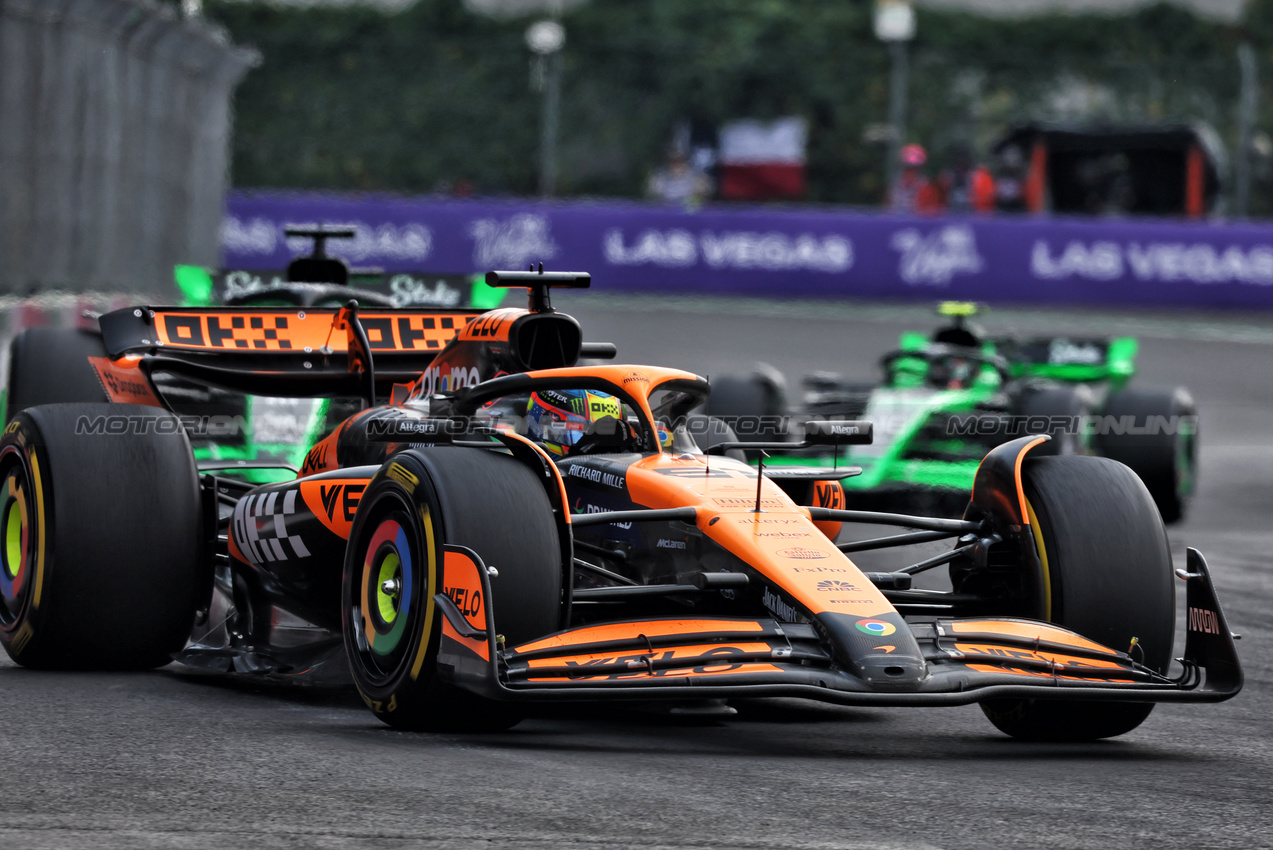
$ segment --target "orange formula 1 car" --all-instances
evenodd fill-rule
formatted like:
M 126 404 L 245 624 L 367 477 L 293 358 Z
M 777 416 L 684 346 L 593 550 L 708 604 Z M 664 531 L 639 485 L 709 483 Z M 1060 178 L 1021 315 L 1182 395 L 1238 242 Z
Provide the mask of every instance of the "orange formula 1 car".
M 100 319 L 108 356 L 92 362 L 114 403 L 37 406 L 15 416 L 0 440 L 1 640 L 16 662 L 38 668 L 145 668 L 171 661 L 217 670 L 295 676 L 345 658 L 364 703 L 391 726 L 412 729 L 504 728 L 533 701 L 692 700 L 781 695 L 863 706 L 944 706 L 976 703 L 1009 735 L 1033 739 L 1084 740 L 1119 735 L 1139 726 L 1157 702 L 1215 702 L 1235 696 L 1243 684 L 1239 663 L 1203 557 L 1191 549 L 1184 569 L 1174 570 L 1158 510 L 1137 475 L 1114 461 L 1083 456 L 1031 457 L 1045 437 L 1017 439 L 986 456 L 962 520 L 844 510 L 841 484 L 855 468 L 757 470 L 736 458 L 728 429 L 701 414 L 709 384 L 689 372 L 637 366 L 580 366 L 580 358 L 613 358 L 613 346 L 585 342 L 577 321 L 550 308 L 549 287 L 589 285 L 587 274 L 490 273 L 490 284 L 528 288 L 530 306 L 483 312 L 339 308 L 129 308 Z M 187 433 L 208 426 L 194 414 L 172 415 L 153 378 L 160 373 L 244 393 L 302 397 L 362 396 L 366 406 L 314 445 L 293 480 L 256 486 L 214 461 L 195 462 Z M 849 554 L 944 540 L 952 545 L 902 570 L 864 573 Z M 870 440 L 869 422 L 827 421 L 807 425 L 805 446 L 833 447 Z M 1173 665 L 1176 581 L 1186 588 L 1188 617 L 1182 657 Z M 907 529 L 837 545 L 845 521 Z M 949 573 L 949 591 L 912 589 L 912 575 L 937 568 Z M 800 505 L 787 494 L 808 490 L 815 505 Z

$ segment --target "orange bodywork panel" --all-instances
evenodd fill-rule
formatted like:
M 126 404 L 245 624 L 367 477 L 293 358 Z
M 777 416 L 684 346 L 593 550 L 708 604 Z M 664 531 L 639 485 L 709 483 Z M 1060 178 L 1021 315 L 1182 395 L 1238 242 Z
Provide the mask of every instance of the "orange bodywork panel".
M 628 468 L 626 477 L 629 494 L 634 502 L 649 508 L 699 507 L 697 528 L 727 551 L 734 553 L 785 590 L 811 613 L 838 612 L 860 617 L 875 617 L 896 612 L 886 598 L 811 520 L 807 511 L 797 506 L 768 478 L 760 483 L 758 513 L 756 471 L 743 463 L 720 457 L 656 455 L 644 458 Z
M 482 568 L 466 553 L 449 549 L 444 552 L 442 593 L 453 603 L 466 623 L 471 629 L 485 633 L 488 623 L 484 584 L 478 571 Z M 441 620 L 444 635 L 489 662 L 490 656 L 488 640 L 478 637 L 462 635 L 445 615 Z
M 348 540 L 359 502 L 368 482 L 366 478 L 339 479 L 335 478 L 324 478 L 319 480 L 303 481 L 299 486 L 302 499 L 311 513 L 330 531 L 343 539 Z
M 448 550 L 444 553 L 443 584 L 443 593 L 454 603 L 469 625 L 476 630 L 485 630 L 487 626 L 487 619 L 482 579 L 478 573 L 479 566 L 469 556 L 461 552 Z
M 512 324 L 518 319 L 530 314 L 527 310 L 522 308 L 506 307 L 485 312 L 461 330 L 458 336 L 459 341 L 492 342 L 509 342 Z
M 725 655 L 740 652 L 767 652 L 772 648 L 766 643 L 732 643 L 726 644 L 715 643 L 709 644 L 681 646 L 657 652 L 667 658 L 690 658 L 697 659 L 715 654 Z M 527 663 L 530 668 L 549 668 L 563 665 L 572 666 L 576 665 L 584 667 L 591 664 L 613 661 L 615 657 L 614 653 L 595 652 L 572 656 L 559 656 L 529 659 Z
M 635 668 L 632 673 L 607 673 L 592 675 L 587 674 L 588 662 L 565 660 L 566 665 L 578 664 L 580 671 L 579 675 L 563 676 L 530 676 L 525 680 L 532 683 L 623 679 L 628 678 L 641 679 L 671 677 L 687 678 L 755 673 L 781 673 L 781 668 L 771 664 L 760 662 L 731 662 L 726 652 L 733 653 L 737 648 L 731 645 L 715 645 L 710 648 L 720 654 L 722 661 L 704 664 L 701 657 L 696 659 L 696 666 L 661 670 L 654 674 Z M 676 649 L 658 653 L 657 661 L 675 657 Z M 614 659 L 597 658 L 592 663 L 598 663 Z M 687 651 L 685 656 L 690 657 L 695 654 Z
M 957 620 L 949 627 L 954 635 L 974 636 L 984 640 L 990 635 L 1005 635 L 1030 640 L 1069 645 L 1079 649 L 1102 652 L 1110 652 L 1109 648 L 1062 628 L 1050 626 L 1043 623 L 1003 620 Z
M 329 434 L 311 447 L 302 464 L 299 477 L 305 477 L 318 473 L 338 469 L 337 450 L 339 439 L 344 430 L 349 424 L 349 419 L 338 426 Z
M 813 481 L 813 506 L 835 510 L 843 510 L 846 506 L 846 498 L 843 486 L 839 480 Z M 842 529 L 844 523 L 836 521 L 820 521 L 813 524 L 831 541 L 835 541 Z
M 974 655 L 991 655 L 1003 658 L 1007 663 L 1013 659 L 1052 663 L 1059 667 L 1066 666 L 1106 669 L 1122 669 L 1123 665 L 1110 661 L 1076 657 L 1054 652 L 1038 652 L 1016 648 L 1009 648 L 989 643 L 955 643 L 956 651 Z
M 638 631 L 651 637 L 674 635 L 690 636 L 745 632 L 764 632 L 764 627 L 760 622 L 736 621 L 679 619 L 645 622 L 640 624 Z M 580 628 L 518 646 L 515 650 L 520 653 L 625 639 L 633 636 L 635 627 L 629 623 L 614 623 Z
M 153 319 L 156 345 L 183 350 L 216 351 L 316 352 L 327 346 L 334 353 L 348 350 L 344 325 L 335 322 L 332 310 L 277 309 L 271 310 L 257 308 L 240 313 L 224 309 L 213 310 L 162 308 L 155 311 Z M 440 350 L 460 333 L 480 313 L 440 314 L 367 311 L 357 313 L 372 350 L 431 352 Z
M 141 356 L 130 355 L 113 361 L 106 357 L 89 357 L 88 360 L 96 372 L 109 400 L 116 403 L 125 403 L 161 407 L 162 403 L 154 391 L 147 376 L 139 368 Z

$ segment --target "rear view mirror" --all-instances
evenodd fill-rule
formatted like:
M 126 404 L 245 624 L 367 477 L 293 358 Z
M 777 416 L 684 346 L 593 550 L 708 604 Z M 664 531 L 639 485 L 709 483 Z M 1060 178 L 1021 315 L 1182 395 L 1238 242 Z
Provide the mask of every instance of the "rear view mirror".
M 870 445 L 873 441 L 873 422 L 861 420 L 822 420 L 805 422 L 805 445 Z

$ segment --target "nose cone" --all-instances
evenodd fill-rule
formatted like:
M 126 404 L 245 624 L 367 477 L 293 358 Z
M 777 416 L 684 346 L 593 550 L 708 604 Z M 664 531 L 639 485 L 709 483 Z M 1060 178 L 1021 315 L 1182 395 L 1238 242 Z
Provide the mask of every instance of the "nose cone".
M 910 628 L 899 614 L 891 612 L 873 617 L 861 617 L 838 613 L 823 613 L 816 616 L 830 638 L 835 657 L 848 671 L 860 677 L 874 690 L 889 691 L 915 691 L 928 676 L 927 666 Z
M 876 690 L 913 691 L 927 678 L 927 666 L 922 658 L 914 656 L 899 656 L 890 654 L 864 656 L 855 660 L 856 672 Z

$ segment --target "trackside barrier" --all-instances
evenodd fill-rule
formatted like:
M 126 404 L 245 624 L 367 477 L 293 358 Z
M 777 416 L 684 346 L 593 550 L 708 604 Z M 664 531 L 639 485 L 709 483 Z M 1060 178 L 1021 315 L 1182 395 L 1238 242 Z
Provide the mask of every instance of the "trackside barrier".
M 239 80 L 260 58 L 254 51 L 231 46 L 224 32 L 204 18 L 179 18 L 176 3 L 135 0 L 0 0 L 0 231 L 0 294 L 22 294 L 53 289 L 83 291 L 130 289 L 140 292 L 171 292 L 172 266 L 179 263 L 215 264 L 227 173 L 233 92 Z
M 615 202 L 466 201 L 381 197 L 235 192 L 229 198 L 222 233 L 224 266 L 245 269 L 280 268 L 305 245 L 289 243 L 281 231 L 285 223 L 346 223 L 355 226 L 357 239 L 330 248 L 357 266 L 378 266 L 388 271 L 428 268 L 440 273 L 465 273 L 472 269 L 517 268 L 542 261 L 549 268 L 589 269 L 601 291 L 744 295 L 785 298 L 964 299 L 991 302 L 1108 306 L 1273 308 L 1273 226 L 1257 223 L 1225 224 L 1157 220 L 1067 219 L 1035 217 L 902 217 L 862 211 L 752 207 L 707 207 L 694 212 L 663 206 Z

